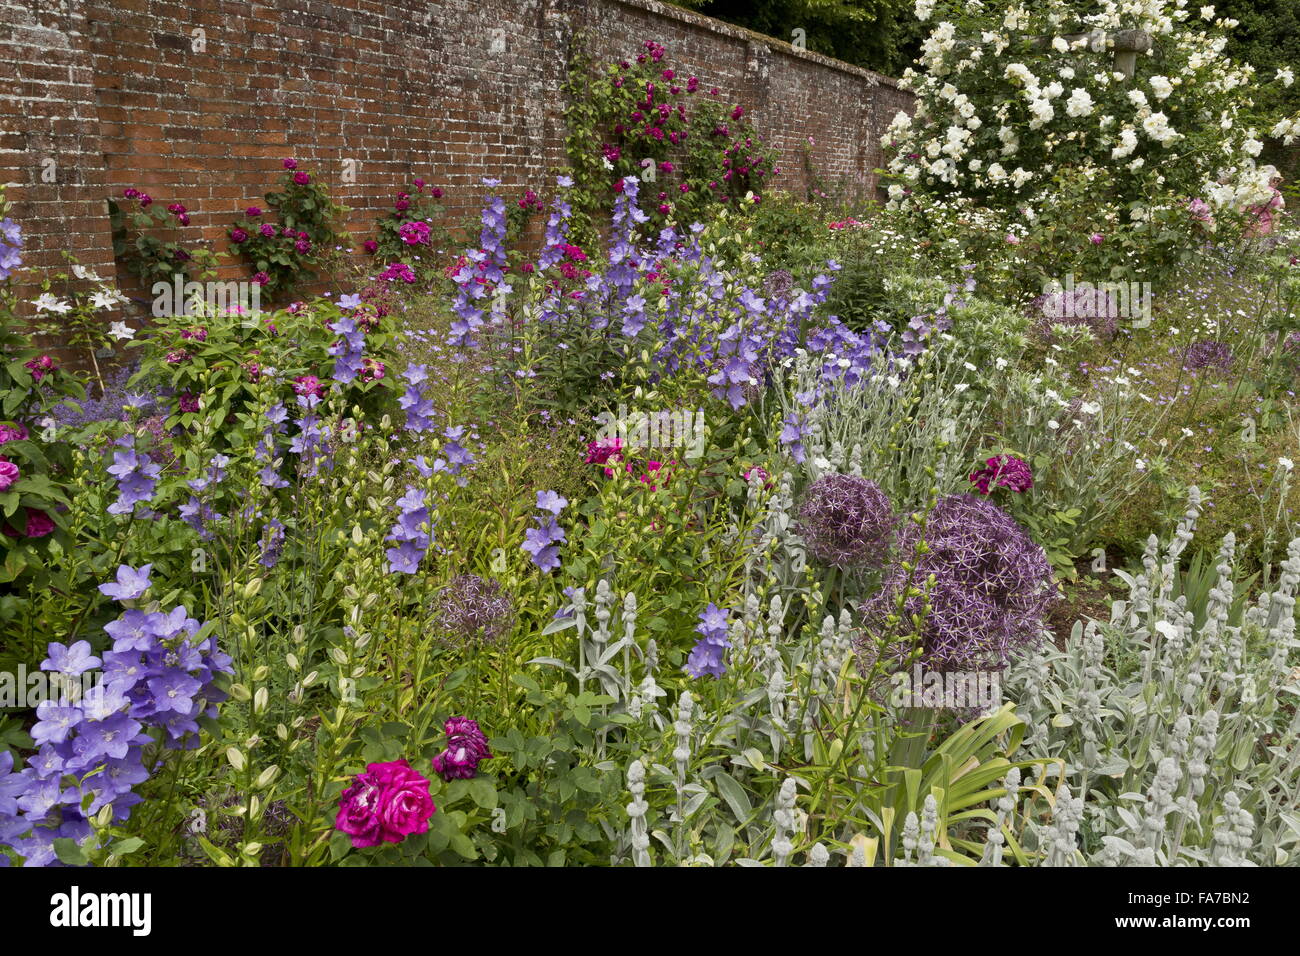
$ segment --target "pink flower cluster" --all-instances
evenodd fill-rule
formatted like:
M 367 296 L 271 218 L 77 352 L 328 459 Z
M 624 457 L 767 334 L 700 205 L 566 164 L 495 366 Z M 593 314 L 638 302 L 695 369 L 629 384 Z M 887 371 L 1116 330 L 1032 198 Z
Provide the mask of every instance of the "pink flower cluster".
M 24 363 L 24 367 L 30 371 L 35 382 L 40 382 L 47 375 L 58 369 L 58 366 L 49 355 L 43 355 Z
M 351 837 L 353 848 L 373 847 L 383 843 L 400 843 L 408 836 L 427 832 L 430 819 L 437 809 L 430 794 L 430 780 L 411 767 L 405 759 L 388 762 L 368 764 L 365 772 L 359 774 L 341 796 L 334 827 Z M 447 747 L 431 760 L 432 769 L 446 780 L 471 779 L 476 776 L 479 763 L 492 757 L 486 738 L 476 720 L 457 715 L 443 724 L 447 737 Z
M 437 809 L 430 794 L 430 781 L 413 769 L 405 759 L 384 763 L 371 763 L 342 794 L 335 827 L 350 836 L 354 848 L 373 847 L 385 842 L 398 843 L 410 835 L 427 832 L 429 820 Z
M 428 223 L 417 220 L 412 220 L 404 223 L 400 226 L 399 233 L 403 241 L 409 245 L 429 245 L 431 236 L 431 231 Z
M 986 467 L 972 473 L 969 478 L 981 494 L 989 495 L 995 487 L 1004 487 L 1016 493 L 1023 493 L 1033 486 L 1033 479 L 1030 467 L 1023 459 L 1015 456 L 1004 455 L 986 459 Z
M 446 749 L 432 759 L 432 769 L 446 780 L 474 778 L 479 763 L 492 757 L 486 738 L 475 720 L 465 717 L 452 717 L 445 722 L 444 727 L 448 741 Z

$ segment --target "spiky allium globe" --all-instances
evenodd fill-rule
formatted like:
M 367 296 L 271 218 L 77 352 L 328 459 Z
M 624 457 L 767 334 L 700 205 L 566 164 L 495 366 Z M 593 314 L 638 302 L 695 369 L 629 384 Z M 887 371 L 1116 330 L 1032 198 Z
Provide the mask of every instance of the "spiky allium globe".
M 917 564 L 910 583 L 921 592 L 931 574 L 936 580 L 928 595 L 930 609 L 922 629 L 922 663 L 935 670 L 1001 669 L 1016 650 L 1040 640 L 1045 616 L 1056 597 L 1047 556 L 1018 523 L 990 500 L 965 493 L 943 497 L 930 514 L 923 533 L 919 525 L 910 524 L 899 534 L 899 558 Z M 897 561 L 886 573 L 880 591 L 862 607 L 865 624 L 879 634 L 909 578 Z M 904 621 L 923 613 L 927 596 L 920 594 L 906 598 Z M 917 544 L 923 538 L 928 550 L 916 557 Z
M 1224 373 L 1230 372 L 1234 359 L 1232 349 L 1224 342 L 1213 340 L 1200 340 L 1189 346 L 1184 354 L 1184 368 L 1190 371 L 1209 369 Z
M 875 482 L 865 478 L 841 474 L 827 474 L 816 480 L 807 490 L 799 509 L 796 530 L 804 540 L 809 554 L 819 562 L 841 568 L 877 566 L 883 564 L 896 522 L 891 502 Z
M 452 639 L 465 642 L 493 643 L 501 639 L 513 625 L 515 618 L 515 608 L 510 596 L 498 582 L 467 573 L 455 576 L 436 596 L 434 604 L 435 620 Z

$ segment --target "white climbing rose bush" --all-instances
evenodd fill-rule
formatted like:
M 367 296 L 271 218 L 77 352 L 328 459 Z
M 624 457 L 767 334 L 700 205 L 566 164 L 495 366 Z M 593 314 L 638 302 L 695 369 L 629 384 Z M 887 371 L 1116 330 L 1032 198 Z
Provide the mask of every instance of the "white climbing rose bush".
M 1044 0 L 1008 7 L 986 3 L 919 0 L 916 14 L 934 23 L 916 69 L 907 69 L 902 81 L 917 97 L 915 116 L 899 112 L 882 140 L 890 155 L 891 200 L 904 204 L 915 198 L 960 195 L 994 207 L 1015 209 L 1032 221 L 1050 201 L 1054 176 L 1064 168 L 1101 183 L 1109 205 L 1124 210 L 1122 227 L 1149 221 L 1161 210 L 1184 209 L 1192 199 L 1202 199 L 1218 214 L 1243 211 L 1270 199 L 1273 168 L 1256 164 L 1265 134 L 1293 140 L 1300 132 L 1300 121 L 1283 117 L 1266 131 L 1244 123 L 1260 81 L 1251 65 L 1235 63 L 1222 52 L 1235 21 L 1217 16 L 1212 7 L 1194 7 L 1181 0 L 1116 3 L 1081 0 Z M 1115 53 L 1116 37 L 1123 48 L 1131 30 L 1150 36 L 1149 51 L 1138 52 L 1132 78 L 1125 75 Z

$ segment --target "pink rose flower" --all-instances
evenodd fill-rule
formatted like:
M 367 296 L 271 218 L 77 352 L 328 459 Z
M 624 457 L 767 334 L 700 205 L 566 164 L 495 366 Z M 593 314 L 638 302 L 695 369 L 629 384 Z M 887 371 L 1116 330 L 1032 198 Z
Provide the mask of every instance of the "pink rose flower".
M 23 536 L 34 538 L 41 538 L 50 534 L 56 528 L 53 520 L 45 513 L 29 507 L 25 511 L 25 529 L 20 533 L 7 523 L 0 529 L 6 537 L 16 538 Z
M 428 821 L 437 810 L 429 791 L 429 780 L 413 769 L 405 759 L 387 763 L 370 763 L 341 796 L 335 828 L 351 836 L 353 848 L 376 846 L 383 842 L 399 843 L 409 835 L 428 832 Z
M 21 424 L 16 424 L 12 426 L 8 425 L 0 425 L 0 446 L 10 441 L 25 440 L 28 438 L 28 430 Z
M 6 492 L 20 478 L 20 471 L 18 466 L 4 458 L 0 458 L 0 492 Z

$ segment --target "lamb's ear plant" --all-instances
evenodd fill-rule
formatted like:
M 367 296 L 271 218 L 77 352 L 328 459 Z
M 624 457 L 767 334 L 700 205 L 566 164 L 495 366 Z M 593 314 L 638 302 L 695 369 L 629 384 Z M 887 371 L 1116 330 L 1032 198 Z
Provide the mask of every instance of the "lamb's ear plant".
M 1072 790 L 1086 801 L 1078 827 L 1085 857 L 1105 865 L 1212 865 L 1218 856 L 1265 866 L 1291 861 L 1300 842 L 1300 822 L 1293 810 L 1300 787 L 1300 760 L 1274 741 L 1291 739 L 1300 727 L 1286 701 L 1296 695 L 1294 601 L 1300 578 L 1300 538 L 1293 541 L 1275 589 L 1263 591 L 1254 602 L 1238 600 L 1235 540 L 1226 536 L 1216 556 L 1214 583 L 1206 591 L 1204 573 L 1180 569 L 1180 557 L 1191 541 L 1203 501 L 1193 487 L 1187 514 L 1163 552 L 1153 540 L 1138 573 L 1115 572 L 1127 583 L 1129 597 L 1114 601 L 1109 620 L 1076 626 L 1064 653 L 1048 646 L 1014 667 L 1007 682 L 1013 699 L 1019 699 L 1037 753 L 1063 761 Z M 1227 829 L 1247 823 L 1255 834 L 1244 857 L 1231 841 L 1218 840 L 1220 818 L 1233 821 Z

